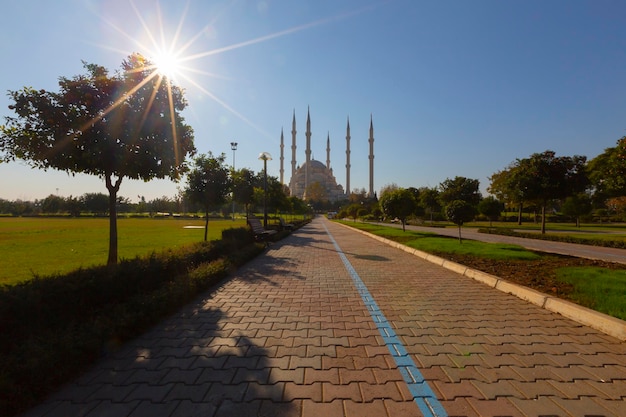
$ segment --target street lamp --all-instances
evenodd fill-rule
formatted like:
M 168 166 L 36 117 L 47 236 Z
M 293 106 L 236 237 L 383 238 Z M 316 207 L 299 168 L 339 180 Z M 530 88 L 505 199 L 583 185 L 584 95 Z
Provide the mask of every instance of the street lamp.
M 271 155 L 267 152 L 263 152 L 259 154 L 258 160 L 263 160 L 264 164 L 264 198 L 263 202 L 264 210 L 264 228 L 267 229 L 267 161 L 272 159 Z
M 233 171 L 233 175 L 235 172 L 235 152 L 237 149 L 238 142 L 231 142 L 230 145 L 231 145 L 231 149 L 233 152 L 233 163 L 232 167 Z M 235 207 L 234 192 L 233 190 L 232 201 L 232 219 L 234 222 L 235 218 Z

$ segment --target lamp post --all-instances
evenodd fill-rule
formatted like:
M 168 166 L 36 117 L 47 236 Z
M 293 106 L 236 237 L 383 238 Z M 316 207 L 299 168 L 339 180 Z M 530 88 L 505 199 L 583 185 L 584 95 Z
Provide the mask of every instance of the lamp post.
M 264 164 L 264 198 L 263 202 L 264 212 L 264 228 L 267 229 L 267 161 L 272 159 L 271 155 L 267 152 L 263 152 L 259 155 L 258 159 L 263 160 Z
M 235 172 L 235 152 L 237 149 L 238 142 L 231 142 L 230 145 L 231 145 L 231 149 L 233 152 L 233 163 L 232 167 L 233 171 L 233 175 Z M 232 219 L 234 222 L 235 218 L 235 207 L 234 192 L 233 190 L 232 199 Z

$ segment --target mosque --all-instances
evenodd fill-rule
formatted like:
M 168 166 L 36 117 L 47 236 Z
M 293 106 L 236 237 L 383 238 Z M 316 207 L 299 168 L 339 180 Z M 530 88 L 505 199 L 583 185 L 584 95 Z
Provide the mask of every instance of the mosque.
M 292 123 L 292 145 L 291 176 L 289 184 L 290 195 L 307 201 L 307 189 L 317 183 L 323 189 L 329 201 L 333 202 L 347 199 L 350 193 L 350 124 L 347 120 L 346 140 L 346 184 L 345 191 L 341 184 L 337 184 L 330 161 L 330 136 L 327 134 L 326 159 L 326 164 L 311 158 L 311 130 L 310 113 L 307 109 L 306 131 L 305 135 L 306 139 L 305 160 L 304 164 L 298 166 L 296 160 L 296 120 L 294 111 Z M 373 122 L 370 116 L 369 139 L 369 188 L 368 197 L 374 197 L 373 171 L 374 167 L 374 155 L 373 151 L 374 137 Z M 281 129 L 280 154 L 280 182 L 284 185 L 284 135 Z

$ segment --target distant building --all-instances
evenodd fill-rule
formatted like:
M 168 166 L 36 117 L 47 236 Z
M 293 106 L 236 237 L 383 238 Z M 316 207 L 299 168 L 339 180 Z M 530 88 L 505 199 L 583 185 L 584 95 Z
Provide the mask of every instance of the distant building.
M 334 202 L 340 200 L 347 199 L 350 192 L 348 188 L 350 183 L 350 125 L 348 119 L 346 142 L 346 190 L 337 182 L 330 164 L 330 135 L 327 135 L 326 164 L 311 158 L 311 131 L 310 112 L 307 110 L 305 162 L 301 166 L 297 166 L 296 157 L 296 124 L 294 111 L 292 123 L 292 159 L 291 163 L 292 167 L 291 179 L 289 183 L 290 195 L 307 201 L 307 189 L 317 183 L 323 189 L 327 199 Z M 373 151 L 373 123 L 370 119 L 370 135 L 369 139 L 370 151 L 369 159 L 370 165 L 369 197 L 374 196 L 373 185 L 373 162 L 374 158 Z M 280 149 L 281 153 L 280 160 L 281 183 L 283 183 L 284 162 L 284 139 L 282 131 Z

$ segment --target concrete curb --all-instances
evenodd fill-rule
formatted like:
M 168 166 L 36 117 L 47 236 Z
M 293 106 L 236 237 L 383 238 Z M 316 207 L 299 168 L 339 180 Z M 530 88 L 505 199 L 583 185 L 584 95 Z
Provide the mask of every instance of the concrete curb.
M 626 322 L 616 318 L 540 292 L 505 280 L 490 274 L 469 268 L 465 266 L 407 246 L 402 244 L 343 224 L 337 223 L 383 243 L 414 255 L 427 261 L 443 267 L 466 277 L 471 278 L 503 292 L 511 294 L 521 299 L 590 327 L 620 340 L 626 341 Z

